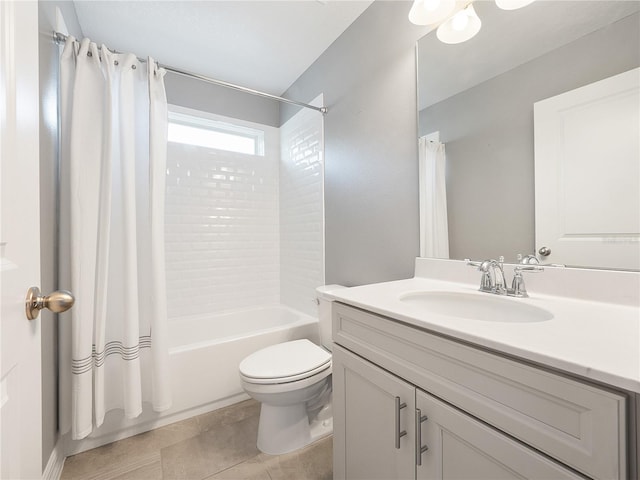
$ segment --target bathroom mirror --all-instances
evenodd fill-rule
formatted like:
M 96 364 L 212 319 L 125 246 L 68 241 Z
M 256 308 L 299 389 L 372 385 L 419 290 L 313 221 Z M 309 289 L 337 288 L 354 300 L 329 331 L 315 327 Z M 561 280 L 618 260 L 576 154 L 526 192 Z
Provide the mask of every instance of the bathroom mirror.
M 423 256 L 457 259 L 471 258 L 476 259 L 505 257 L 506 261 L 515 262 L 517 254 L 533 254 L 542 245 L 536 245 L 535 230 L 536 201 L 534 135 L 534 104 L 541 101 L 637 68 L 640 63 L 640 1 L 565 1 L 539 0 L 517 10 L 500 10 L 493 1 L 474 1 L 475 10 L 483 23 L 480 32 L 467 42 L 450 45 L 438 41 L 435 29 L 418 41 L 418 92 L 419 138 L 433 144 L 444 144 L 446 155 L 444 174 L 446 189 L 448 252 Z M 636 265 L 602 264 L 590 263 L 589 258 L 569 262 L 550 256 L 541 261 L 585 267 L 637 269 Z M 640 252 L 636 224 L 627 226 L 632 235 L 621 239 Z M 425 222 L 424 188 L 421 184 L 421 222 Z M 638 160 L 627 176 L 638 178 Z M 630 201 L 640 202 L 637 190 Z M 439 221 L 437 211 L 429 221 Z M 615 218 L 617 212 L 603 212 Z

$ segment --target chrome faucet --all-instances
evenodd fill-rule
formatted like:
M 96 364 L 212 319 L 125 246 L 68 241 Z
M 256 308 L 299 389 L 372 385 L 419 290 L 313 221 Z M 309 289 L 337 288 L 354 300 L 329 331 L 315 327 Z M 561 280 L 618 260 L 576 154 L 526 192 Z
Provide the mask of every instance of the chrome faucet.
M 465 258 L 467 265 L 477 267 L 482 274 L 479 291 L 500 295 L 512 296 L 522 298 L 528 297 L 524 282 L 522 275 L 522 271 L 533 272 L 540 272 L 544 270 L 541 266 L 522 264 L 515 266 L 512 284 L 510 288 L 506 287 L 506 282 L 503 265 L 504 263 L 504 257 L 500 257 L 499 260 L 489 259 L 479 262 L 475 262 Z
M 504 276 L 503 263 L 504 259 L 501 256 L 499 261 L 491 259 L 481 262 L 477 269 L 482 272 L 481 286 L 479 290 L 502 295 L 506 294 L 506 281 Z

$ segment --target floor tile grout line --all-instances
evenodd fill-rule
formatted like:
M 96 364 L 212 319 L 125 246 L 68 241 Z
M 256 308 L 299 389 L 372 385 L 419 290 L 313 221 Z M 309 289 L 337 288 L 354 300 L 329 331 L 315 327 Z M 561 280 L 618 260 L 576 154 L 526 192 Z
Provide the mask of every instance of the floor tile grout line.
M 225 468 L 200 479 L 201 480 L 207 480 L 212 478 L 215 476 L 232 469 L 238 466 L 260 457 L 260 453 L 248 459 L 246 459 L 233 465 L 231 465 Z M 267 470 L 267 474 L 269 473 Z M 271 479 L 270 475 L 269 476 Z

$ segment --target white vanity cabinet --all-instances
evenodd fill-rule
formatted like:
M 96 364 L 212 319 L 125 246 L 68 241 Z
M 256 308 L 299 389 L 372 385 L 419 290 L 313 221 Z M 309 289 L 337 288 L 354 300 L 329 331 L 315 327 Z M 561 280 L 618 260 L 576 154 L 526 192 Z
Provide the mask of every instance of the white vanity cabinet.
M 486 480 L 535 478 L 580 480 L 584 478 L 524 446 L 514 440 L 451 406 L 424 392 L 340 347 L 335 347 L 333 360 L 335 419 L 334 436 L 335 454 L 334 479 L 388 480 L 395 479 L 463 479 Z
M 344 304 L 334 303 L 333 322 L 335 347 L 333 356 L 334 420 L 334 478 L 358 479 L 531 478 L 568 479 L 590 478 L 623 480 L 627 478 L 626 396 L 507 358 Z

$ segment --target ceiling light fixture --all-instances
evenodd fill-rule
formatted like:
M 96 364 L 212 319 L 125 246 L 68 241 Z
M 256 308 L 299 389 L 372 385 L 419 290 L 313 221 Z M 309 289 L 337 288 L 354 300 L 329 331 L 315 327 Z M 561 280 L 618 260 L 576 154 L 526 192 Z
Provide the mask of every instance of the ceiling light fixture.
M 423 26 L 436 24 L 444 20 L 437 29 L 437 38 L 444 43 L 451 44 L 461 43 L 472 38 L 479 32 L 482 23 L 470 0 L 465 8 L 452 15 L 455 9 L 456 0 L 415 0 L 408 15 L 410 21 L 414 24 Z M 530 4 L 536 0 L 495 0 L 498 7 L 504 10 L 514 10 Z
M 477 15 L 472 4 L 469 5 L 457 13 L 439 26 L 437 30 L 437 38 L 442 42 L 448 44 L 454 44 L 461 43 L 470 39 L 480 31 L 481 25 L 481 20 Z
M 521 8 L 528 5 L 535 0 L 495 0 L 498 7 L 504 10 L 513 10 Z
M 409 13 L 409 20 L 416 25 L 429 25 L 438 23 L 447 18 L 451 15 L 455 8 L 455 0 L 414 0 L 414 2 Z

